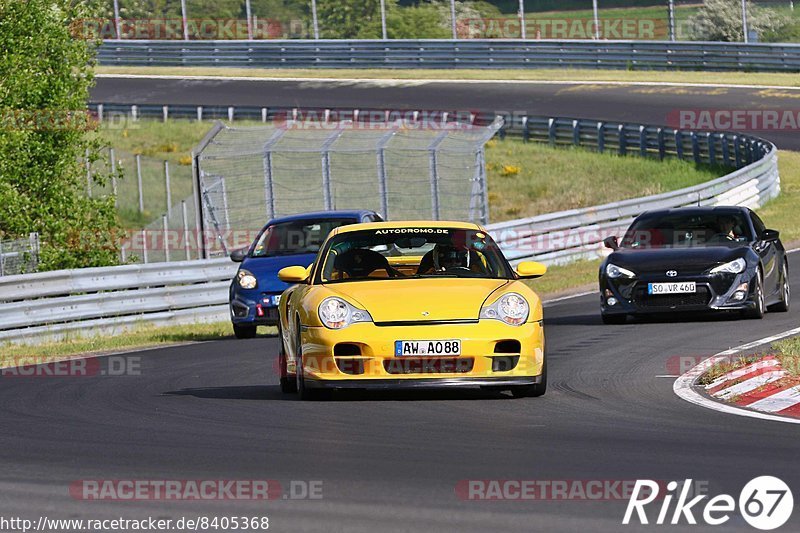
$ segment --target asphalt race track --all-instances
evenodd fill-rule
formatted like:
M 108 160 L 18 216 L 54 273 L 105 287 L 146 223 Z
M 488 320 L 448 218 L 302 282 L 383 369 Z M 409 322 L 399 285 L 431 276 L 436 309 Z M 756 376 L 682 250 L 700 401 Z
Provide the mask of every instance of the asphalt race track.
M 395 82 L 321 81 L 317 80 L 287 81 L 197 80 L 100 77 L 90 99 L 95 103 L 219 105 L 290 107 L 320 107 L 471 110 L 517 112 L 533 114 L 672 125 L 666 116 L 680 110 L 797 110 L 800 105 L 800 90 L 743 88 L 583 84 L 545 84 L 533 82 L 507 83 L 442 83 L 412 80 Z M 800 150 L 800 139 L 795 130 L 751 132 L 773 141 L 779 148 Z M 712 73 L 708 83 L 713 83 Z
M 620 526 L 627 501 L 463 501 L 454 490 L 461 480 L 490 479 L 585 480 L 692 479 L 708 483 L 709 494 L 739 494 L 746 481 L 760 475 L 777 475 L 792 487 L 799 487 L 798 426 L 722 414 L 681 401 L 672 393 L 673 378 L 677 357 L 701 357 L 798 326 L 800 305 L 788 314 L 768 314 L 764 321 L 702 318 L 601 326 L 595 295 L 557 302 L 545 309 L 551 387 L 545 397 L 516 400 L 505 394 L 476 391 L 456 392 L 337 394 L 331 402 L 303 402 L 280 393 L 274 371 L 278 340 L 266 336 L 249 341 L 228 340 L 128 354 L 141 364 L 141 375 L 46 378 L 3 377 L 0 398 L 4 410 L 0 446 L 0 502 L 17 516 L 67 518 L 267 515 L 274 531 L 578 531 L 705 530 L 707 526 Z M 323 481 L 322 500 L 182 502 L 83 501 L 69 496 L 68 485 L 79 479 L 268 479 L 280 481 L 285 490 L 291 481 Z M 716 531 L 753 530 L 734 512 L 730 522 Z M 781 531 L 800 530 L 800 516 L 797 512 Z M 791 283 L 800 287 L 800 269 L 795 263 Z
M 602 326 L 595 294 L 556 302 L 545 309 L 550 387 L 543 398 L 513 399 L 508 394 L 480 391 L 336 394 L 330 402 L 303 402 L 279 392 L 275 367 L 279 341 L 268 336 L 246 341 L 226 340 L 127 354 L 123 358 L 137 370 L 120 376 L 26 377 L 0 376 L 0 402 L 4 409 L 0 434 L 0 501 L 5 514 L 29 518 L 106 518 L 268 516 L 273 531 L 563 531 L 600 532 L 672 530 L 754 531 L 735 511 L 725 526 L 621 526 L 627 500 L 613 497 L 603 501 L 467 501 L 457 489 L 467 480 L 629 481 L 643 478 L 662 481 L 692 479 L 707 486 L 709 495 L 730 494 L 736 499 L 746 482 L 759 475 L 777 475 L 791 487 L 800 488 L 799 426 L 722 414 L 682 401 L 671 390 L 682 361 L 701 359 L 726 349 L 795 328 L 800 320 L 800 304 L 789 313 L 771 313 L 762 321 L 701 317 Z M 92 95 L 93 101 L 126 103 L 332 106 L 520 110 L 532 113 L 662 123 L 674 109 L 792 109 L 800 92 L 778 94 L 757 89 L 722 89 L 666 87 L 408 83 L 403 85 L 295 82 L 124 80 L 102 78 Z M 280 481 L 285 496 L 294 482 L 322 482 L 322 499 L 175 501 L 87 501 L 71 496 L 70 485 L 86 479 L 127 480 L 267 479 Z M 800 138 L 790 132 L 771 132 L 765 135 L 783 148 L 800 149 Z M 800 287 L 800 263 L 792 254 L 792 287 Z M 780 531 L 800 531 L 799 512 Z M 660 502 L 648 507 L 651 523 L 659 512 Z

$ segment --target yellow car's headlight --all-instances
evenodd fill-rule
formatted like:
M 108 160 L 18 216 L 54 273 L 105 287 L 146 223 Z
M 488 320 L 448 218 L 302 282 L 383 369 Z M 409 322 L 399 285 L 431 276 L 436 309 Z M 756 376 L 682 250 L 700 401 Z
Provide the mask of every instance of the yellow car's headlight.
M 257 286 L 257 280 L 253 274 L 246 270 L 242 269 L 237 272 L 238 283 L 241 288 L 246 289 L 255 289 Z
M 530 306 L 522 295 L 515 293 L 509 293 L 504 295 L 492 304 L 482 308 L 480 314 L 480 318 L 493 319 L 500 320 L 510 325 L 520 326 L 526 322 L 530 312 Z
M 340 298 L 330 297 L 322 301 L 318 309 L 318 313 L 320 320 L 324 326 L 330 329 L 341 329 L 357 322 L 371 322 L 372 318 L 367 311 L 356 308 Z

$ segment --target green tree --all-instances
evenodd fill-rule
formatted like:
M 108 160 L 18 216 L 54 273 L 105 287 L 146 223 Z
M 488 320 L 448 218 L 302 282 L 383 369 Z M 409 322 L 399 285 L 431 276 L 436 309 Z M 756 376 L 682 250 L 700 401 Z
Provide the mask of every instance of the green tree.
M 68 268 L 117 264 L 119 228 L 112 198 L 92 199 L 85 195 L 86 177 L 83 159 L 88 151 L 91 160 L 96 159 L 101 145 L 87 131 L 92 125 L 85 112 L 89 89 L 92 84 L 93 44 L 72 36 L 76 21 L 97 15 L 87 11 L 87 4 L 60 0 L 0 0 L 0 102 L 0 236 L 15 237 L 38 231 L 42 241 L 41 264 L 44 269 Z M 109 177 L 95 174 L 93 179 L 101 185 Z
M 727 0 L 705 0 L 698 13 L 689 20 L 689 33 L 692 40 L 739 42 L 743 41 L 743 33 L 741 3 L 737 1 Z M 749 30 L 762 34 L 773 32 L 782 26 L 786 22 L 775 11 L 754 6 L 749 0 L 747 4 Z

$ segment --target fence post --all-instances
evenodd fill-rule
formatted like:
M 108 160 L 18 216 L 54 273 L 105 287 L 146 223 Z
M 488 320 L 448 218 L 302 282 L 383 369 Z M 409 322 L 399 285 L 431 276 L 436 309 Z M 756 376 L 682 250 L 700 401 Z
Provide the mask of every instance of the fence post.
M 339 129 L 327 137 L 323 143 L 321 148 L 322 156 L 322 172 L 323 198 L 325 210 L 329 210 L 334 209 L 334 204 L 333 193 L 331 184 L 330 165 L 330 148 L 335 141 L 342 135 L 344 131 L 343 129 Z
M 429 170 L 432 204 L 432 214 L 433 220 L 440 220 L 440 209 L 438 165 L 438 147 L 448 134 L 446 130 L 439 133 L 429 147 Z
M 140 156 L 138 153 L 135 158 L 137 175 L 139 211 L 139 213 L 143 213 L 144 211 L 143 187 L 142 182 L 141 163 Z
M 529 142 L 530 137 L 529 124 L 529 117 L 525 115 L 522 119 L 523 131 L 523 142 L 525 143 Z
M 600 120 L 597 124 L 597 148 L 598 152 L 603 153 L 605 149 L 605 123 Z
M 145 229 L 141 229 L 142 241 L 142 251 L 144 265 L 148 263 L 148 253 L 147 234 Z
M 196 114 L 198 123 L 199 122 L 202 122 L 203 118 L 203 106 L 197 106 Z
M 711 165 L 716 164 L 716 141 L 710 132 L 705 133 L 706 137 L 708 152 L 708 160 Z
M 730 149 L 727 135 L 721 132 L 720 137 L 722 149 L 722 154 L 723 164 L 727 167 L 731 166 Z
M 381 208 L 384 219 L 389 220 L 388 195 L 388 188 L 385 161 L 385 149 L 386 145 L 396 132 L 396 128 L 383 135 L 377 145 L 377 164 L 379 191 L 381 199 Z
M 3 251 L 3 243 L 1 239 L 0 241 L 0 276 L 4 276 L 5 274 L 5 257 Z
M 664 129 L 660 127 L 657 130 L 657 135 L 658 149 L 659 159 L 662 160 L 666 157 L 666 146 Z
M 646 158 L 648 149 L 647 140 L 647 133 L 646 126 L 640 125 L 639 130 L 640 128 L 640 155 Z
M 693 131 L 691 134 L 691 138 L 693 158 L 696 164 L 701 163 L 701 157 L 699 143 L 699 139 L 697 133 Z
M 573 145 L 578 146 L 580 146 L 580 121 L 576 119 L 574 120 L 573 121 Z
M 682 134 L 681 130 L 674 130 L 674 135 L 676 150 L 676 154 L 677 158 L 682 160 L 684 157 L 684 151 Z
M 624 124 L 620 124 L 617 129 L 618 131 L 618 153 L 623 156 L 627 154 L 627 138 Z
M 166 215 L 162 215 L 163 237 L 163 242 L 165 257 L 165 262 L 170 262 L 169 239 L 169 229 L 167 217 Z
M 549 142 L 551 146 L 555 146 L 556 142 L 556 122 L 554 118 L 548 118 L 548 136 Z
M 87 194 L 90 199 L 92 196 L 91 170 L 90 153 L 88 147 L 85 151 L 85 165 L 86 169 L 87 189 Z
M 117 182 L 117 177 L 116 179 L 117 171 L 115 155 L 115 151 L 114 148 L 109 148 L 109 152 L 111 171 L 111 175 L 112 193 L 114 197 L 114 205 L 116 209 L 118 207 Z
M 165 182 L 166 199 L 167 209 L 167 216 L 170 217 L 172 216 L 172 212 L 171 207 L 172 206 L 171 195 L 170 177 L 169 170 L 169 163 L 166 159 L 164 162 Z
M 185 200 L 181 200 L 182 221 L 183 235 L 185 254 L 185 258 L 187 261 L 191 259 L 190 250 L 188 231 L 188 222 L 186 202 Z
M 274 194 L 273 168 L 272 159 L 272 152 L 270 148 L 265 152 L 264 159 L 265 193 L 266 194 L 267 216 L 268 219 L 272 219 L 275 215 Z
M 162 121 L 166 123 L 168 120 L 168 107 L 167 105 L 163 105 L 162 108 L 162 115 L 163 119 Z

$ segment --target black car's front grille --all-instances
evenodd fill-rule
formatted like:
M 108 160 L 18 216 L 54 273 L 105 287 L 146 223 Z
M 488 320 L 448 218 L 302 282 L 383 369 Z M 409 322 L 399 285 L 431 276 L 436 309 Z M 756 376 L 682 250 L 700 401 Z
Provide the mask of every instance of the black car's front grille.
M 707 306 L 711 299 L 711 293 L 708 286 L 698 285 L 696 293 L 682 294 L 668 294 L 652 295 L 648 294 L 646 286 L 637 288 L 635 292 L 634 304 L 638 307 L 643 308 L 665 308 L 669 309 L 674 308 Z

